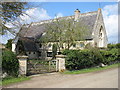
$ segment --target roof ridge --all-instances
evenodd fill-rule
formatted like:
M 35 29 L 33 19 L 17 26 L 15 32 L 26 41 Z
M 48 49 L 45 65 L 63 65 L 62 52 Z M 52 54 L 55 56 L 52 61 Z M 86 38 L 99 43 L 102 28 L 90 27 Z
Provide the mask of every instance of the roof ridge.
M 44 24 L 53 22 L 57 21 L 58 18 L 60 20 L 67 19 L 65 20 L 70 19 L 74 19 L 74 15 L 70 16 L 61 17 L 57 18 L 48 20 L 44 20 L 40 22 L 32 22 L 31 24 L 27 25 L 26 25 L 25 29 L 23 26 L 23 30 L 21 32 L 21 37 L 33 37 L 36 38 L 36 36 L 40 35 L 45 31 L 47 30 L 45 29 L 44 28 Z M 96 18 L 97 14 L 98 16 L 98 11 L 92 11 L 94 12 L 81 13 L 80 16 L 79 21 L 83 23 L 83 24 L 88 26 L 91 33 L 92 31 L 92 29 L 94 25 Z M 24 34 L 25 33 L 26 33 L 25 36 L 23 36 Z
M 40 25 L 46 23 L 51 22 L 55 20 L 56 20 L 56 18 L 54 18 L 52 19 L 47 20 L 43 20 L 36 22 L 32 22 L 29 24 L 24 24 L 25 28 L 27 26 L 28 27 L 36 25 Z M 81 13 L 79 14 L 83 15 L 94 13 L 97 13 L 99 11 L 91 11 L 93 12 Z M 69 19 L 69 17 L 74 18 L 74 15 L 72 15 L 70 16 L 58 17 L 57 19 L 63 19 L 68 17 Z

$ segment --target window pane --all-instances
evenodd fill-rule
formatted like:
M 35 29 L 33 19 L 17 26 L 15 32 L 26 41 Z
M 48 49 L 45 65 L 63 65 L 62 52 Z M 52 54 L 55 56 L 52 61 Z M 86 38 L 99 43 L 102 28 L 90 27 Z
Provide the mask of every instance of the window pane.
M 84 47 L 84 44 L 82 43 L 80 43 L 80 47 Z

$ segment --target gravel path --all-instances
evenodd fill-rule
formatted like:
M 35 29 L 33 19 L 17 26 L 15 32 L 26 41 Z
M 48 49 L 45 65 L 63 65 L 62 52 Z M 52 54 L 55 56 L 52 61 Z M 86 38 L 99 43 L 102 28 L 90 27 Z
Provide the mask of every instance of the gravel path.
M 82 74 L 68 75 L 57 73 L 45 74 L 32 76 L 32 79 L 28 81 L 26 81 L 19 83 L 9 86 L 7 87 L 10 88 L 118 88 L 118 68 L 113 68 L 115 69 L 111 69 L 97 72 Z

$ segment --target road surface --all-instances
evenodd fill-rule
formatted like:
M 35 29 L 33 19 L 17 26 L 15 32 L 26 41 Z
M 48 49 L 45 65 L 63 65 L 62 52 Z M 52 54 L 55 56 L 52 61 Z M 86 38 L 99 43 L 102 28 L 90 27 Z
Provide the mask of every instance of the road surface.
M 69 75 L 57 73 L 45 74 L 32 76 L 32 79 L 30 80 L 19 83 L 9 86 L 6 87 L 11 88 L 118 88 L 118 68 L 113 68 L 115 69 L 110 69 L 102 71 L 94 72 L 93 73 L 79 74 Z

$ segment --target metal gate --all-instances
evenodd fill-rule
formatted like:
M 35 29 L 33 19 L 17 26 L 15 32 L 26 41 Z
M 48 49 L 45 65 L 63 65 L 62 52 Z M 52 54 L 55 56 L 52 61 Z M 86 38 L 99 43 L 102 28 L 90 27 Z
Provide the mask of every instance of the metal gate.
M 42 61 L 44 60 L 28 60 L 27 65 L 27 75 L 30 75 L 44 73 L 54 72 L 58 71 L 57 64 L 58 64 L 57 60 L 48 60 L 50 61 L 46 60 Z

